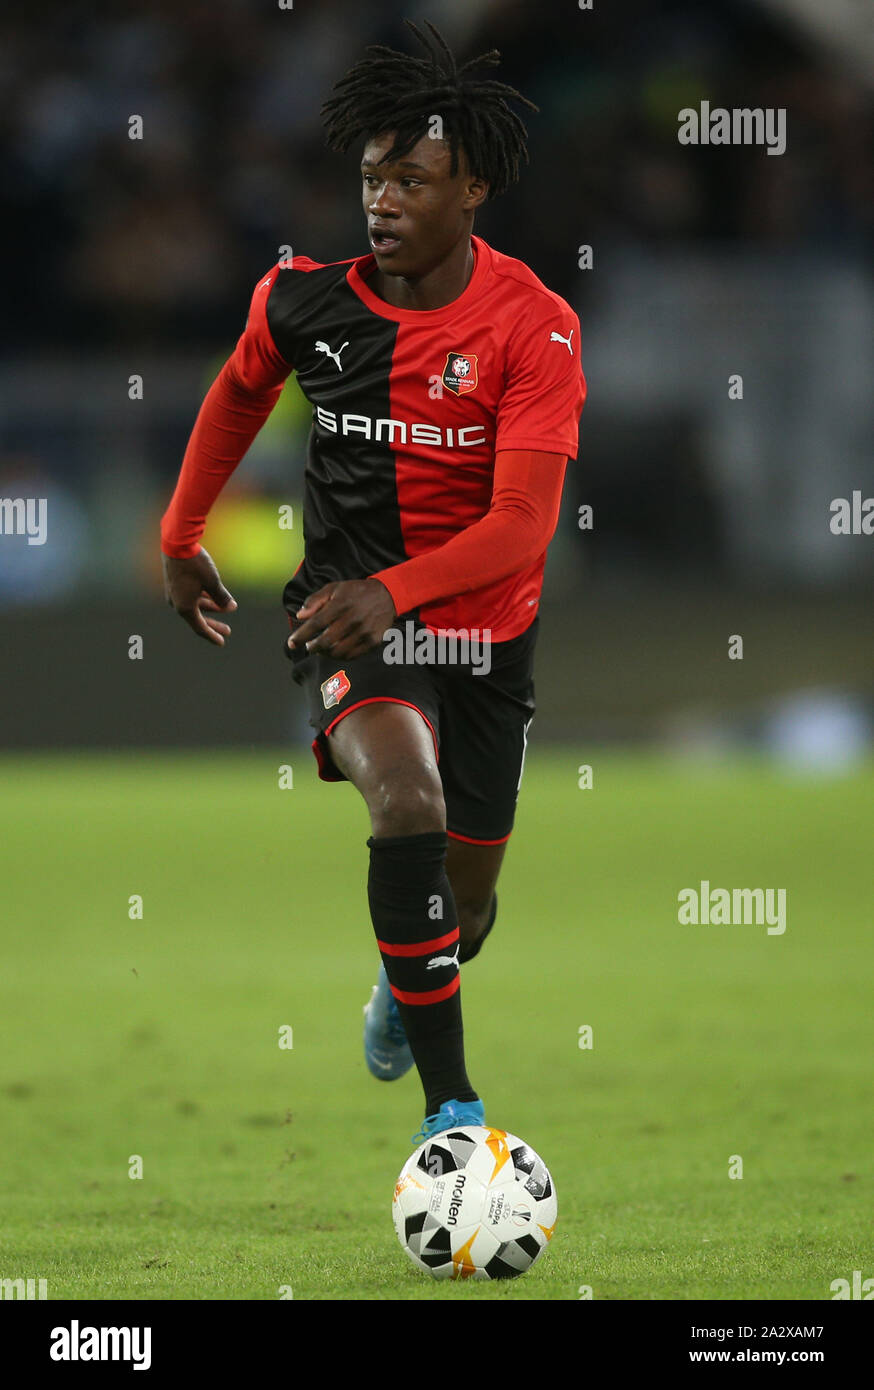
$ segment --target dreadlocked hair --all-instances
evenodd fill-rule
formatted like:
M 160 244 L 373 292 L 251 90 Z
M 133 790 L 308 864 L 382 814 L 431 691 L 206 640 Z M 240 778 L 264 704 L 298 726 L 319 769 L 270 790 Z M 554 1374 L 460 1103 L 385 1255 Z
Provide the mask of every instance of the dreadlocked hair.
M 526 126 L 508 102 L 512 100 L 535 112 L 539 108 L 512 87 L 484 75 L 501 61 L 499 51 L 492 49 L 458 67 L 450 48 L 434 25 L 425 20 L 426 34 L 408 19 L 405 23 L 425 50 L 427 57 L 412 56 L 379 44 L 366 49 L 369 56 L 357 62 L 333 88 L 334 95 L 322 107 L 328 147 L 344 154 L 355 140 L 395 132 L 395 143 L 380 162 L 404 157 L 427 131 L 432 117 L 439 115 L 451 156 L 450 176 L 457 175 L 460 149 L 464 151 L 471 173 L 489 183 L 488 198 L 500 195 L 518 180 L 521 165 L 528 162 Z

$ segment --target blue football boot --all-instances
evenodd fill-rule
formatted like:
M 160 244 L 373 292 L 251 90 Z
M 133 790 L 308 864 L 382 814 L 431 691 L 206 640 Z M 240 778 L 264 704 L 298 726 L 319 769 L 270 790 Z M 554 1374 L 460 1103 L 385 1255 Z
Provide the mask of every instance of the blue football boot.
M 386 1081 L 400 1078 L 412 1067 L 414 1061 L 384 967 L 380 965 L 377 983 L 373 989 L 371 999 L 364 1008 L 364 1045 L 365 1059 L 369 1070 L 377 1078 Z
M 412 1144 L 418 1145 L 438 1134 L 457 1127 L 470 1125 L 485 1126 L 484 1104 L 482 1100 L 466 1101 L 450 1100 L 442 1104 L 439 1113 L 426 1117 L 418 1133 L 412 1137 Z

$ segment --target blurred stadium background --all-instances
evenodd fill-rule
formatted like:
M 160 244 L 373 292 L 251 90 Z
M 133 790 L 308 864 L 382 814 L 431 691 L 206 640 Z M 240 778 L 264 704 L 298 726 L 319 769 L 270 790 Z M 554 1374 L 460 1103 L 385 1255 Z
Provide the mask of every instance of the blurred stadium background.
M 466 1038 L 494 1118 L 530 1138 L 552 1165 L 563 1207 L 554 1251 L 511 1296 L 576 1298 L 583 1282 L 600 1298 L 828 1298 L 836 1276 L 871 1275 L 871 936 L 869 911 L 874 537 L 831 534 L 831 499 L 874 495 L 874 208 L 870 7 L 852 0 L 596 0 L 593 12 L 570 0 L 294 0 L 143 0 L 134 8 L 74 0 L 46 14 L 12 1 L 0 22 L 0 185 L 6 300 L 0 363 L 0 498 L 48 498 L 48 543 L 0 534 L 0 1011 L 5 1025 L 0 1087 L 0 1276 L 47 1276 L 51 1297 L 262 1298 L 452 1297 L 402 1266 L 386 1205 L 419 1104 L 416 1080 L 371 1086 L 360 1051 L 360 1016 L 377 960 L 364 900 L 366 814 L 357 796 L 318 784 L 302 704 L 283 654 L 282 584 L 298 562 L 300 532 L 279 530 L 277 506 L 300 503 L 308 413 L 293 381 L 211 517 L 206 540 L 240 606 L 227 650 L 198 642 L 162 601 L 158 530 L 202 396 L 242 329 L 251 291 L 283 245 L 327 261 L 367 250 L 355 163 L 323 151 L 318 107 L 366 42 L 406 43 L 400 19 L 430 17 L 463 55 L 500 46 L 504 77 L 540 104 L 522 185 L 485 211 L 476 228 L 499 249 L 519 256 L 579 310 L 590 396 L 548 566 L 537 663 L 538 713 L 494 944 L 465 978 Z M 702 881 L 787 888 L 791 928 L 773 939 L 762 929 L 679 926 L 677 890 Z M 788 151 L 679 146 L 677 113 L 700 103 L 788 108 Z M 294 797 L 278 810 L 277 768 L 294 763 Z M 580 764 L 594 764 L 596 796 L 577 790 Z M 465 1285 L 464 1297 L 510 1297 L 506 1287 Z M 129 1154 L 145 1154 L 146 1182 L 128 1181 Z M 294 1024 L 294 1052 L 276 1048 L 276 1026 Z M 726 1180 L 727 1158 L 749 1162 L 745 1182 Z M 581 1051 L 580 1024 L 594 1025 L 597 1046 Z M 732 634 L 744 637 L 744 660 L 727 659 Z M 849 774 L 797 783 L 796 770 Z M 144 139 L 126 138 L 131 115 L 143 117 Z M 743 376 L 743 400 L 728 399 L 732 374 Z M 594 529 L 578 528 L 580 506 L 593 507 Z M 143 637 L 143 660 L 128 659 L 131 635 Z
M 45 25 L 23 4 L 5 9 L 0 67 L 0 176 L 7 296 L 0 376 L 0 496 L 48 498 L 49 543 L 0 538 L 0 741 L 8 747 L 271 744 L 309 737 L 282 658 L 281 584 L 296 566 L 301 536 L 277 528 L 277 504 L 299 504 L 308 412 L 293 382 L 215 512 L 206 541 L 241 606 L 230 648 L 221 655 L 196 642 L 160 601 L 158 529 L 202 395 L 241 331 L 252 287 L 283 245 L 326 261 L 366 251 L 355 164 L 324 151 L 317 112 L 332 83 L 367 42 L 406 43 L 400 19 L 431 17 L 464 55 L 500 46 L 504 75 L 542 107 L 531 121 L 531 164 L 517 190 L 485 209 L 476 229 L 501 250 L 519 256 L 579 310 L 590 396 L 547 574 L 539 665 L 538 740 L 659 742 L 673 748 L 723 748 L 764 741 L 796 758 L 845 764 L 867 748 L 871 726 L 874 538 L 830 533 L 830 500 L 874 492 L 874 337 L 872 131 L 873 41 L 865 4 L 795 0 L 624 0 L 582 11 L 574 2 L 301 0 L 290 10 L 252 0 L 144 1 L 131 12 L 94 0 L 66 5 Z M 689 148 L 677 144 L 677 111 L 706 97 L 713 105 L 787 107 L 788 152 L 774 159 L 759 148 Z M 728 637 L 744 636 L 744 661 L 727 661 Z M 144 661 L 128 660 L 128 635 L 144 637 Z M 131 114 L 143 116 L 144 139 L 126 138 Z M 578 529 L 580 505 L 594 507 L 594 530 Z M 743 401 L 729 400 L 730 374 L 743 375 Z M 143 400 L 129 400 L 130 375 L 142 375 Z M 592 245 L 593 269 L 578 268 L 580 246 Z

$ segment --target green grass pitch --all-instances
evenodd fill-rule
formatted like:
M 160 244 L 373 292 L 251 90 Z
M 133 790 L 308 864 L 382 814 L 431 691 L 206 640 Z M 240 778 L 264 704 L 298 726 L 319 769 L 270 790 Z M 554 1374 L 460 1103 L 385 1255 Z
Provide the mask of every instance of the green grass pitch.
M 753 761 L 705 771 L 650 758 L 567 751 L 533 750 L 500 887 L 500 917 L 485 950 L 462 976 L 470 1071 L 493 1123 L 523 1135 L 547 1160 L 557 1184 L 560 1217 L 552 1246 L 529 1275 L 506 1284 L 436 1283 L 414 1270 L 397 1244 L 389 1215 L 392 1187 L 422 1113 L 416 1074 L 390 1085 L 369 1078 L 361 1053 L 362 1012 L 378 963 L 365 903 L 367 816 L 353 788 L 319 784 L 308 750 L 294 753 L 294 789 L 278 788 L 284 753 L 10 757 L 3 759 L 0 1120 L 0 1278 L 47 1278 L 49 1298 L 277 1299 L 284 1287 L 297 1299 L 578 1299 L 588 1285 L 594 1299 L 829 1299 L 832 1279 L 873 1276 L 870 1065 L 874 1051 L 869 873 L 874 768 L 835 780 L 790 780 Z M 780 937 L 760 926 L 680 926 L 676 894 L 706 878 L 715 886 L 787 888 L 788 928 Z M 594 787 L 578 789 L 577 765 L 594 760 Z M 129 898 L 142 894 L 143 920 L 130 920 Z M 593 1028 L 593 1048 L 579 1048 L 581 1025 Z M 142 1157 L 143 1178 L 128 1177 L 131 1155 Z M 733 1155 L 743 1159 L 743 1179 L 728 1177 Z M 277 1045 L 284 1025 L 293 1028 L 293 1048 Z

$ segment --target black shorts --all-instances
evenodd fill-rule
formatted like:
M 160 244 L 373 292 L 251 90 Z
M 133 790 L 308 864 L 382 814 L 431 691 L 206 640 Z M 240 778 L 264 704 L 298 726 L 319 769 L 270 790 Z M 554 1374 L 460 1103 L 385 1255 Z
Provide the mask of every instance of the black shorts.
M 474 674 L 476 667 L 485 665 L 483 652 L 474 649 L 466 662 L 439 664 L 388 664 L 383 643 L 358 658 L 343 662 L 328 654 L 287 652 L 293 663 L 293 679 L 307 691 L 311 724 L 317 732 L 312 745 L 323 781 L 346 780 L 331 759 L 329 733 L 346 714 L 366 703 L 391 700 L 415 708 L 431 729 L 445 798 L 448 833 L 454 838 L 477 844 L 498 844 L 508 839 L 513 827 L 517 795 L 521 781 L 528 731 L 535 709 L 533 662 L 539 617 L 517 638 L 488 645 L 488 673 Z M 395 626 L 404 633 L 408 621 L 416 634 L 427 631 L 411 619 L 398 619 Z

